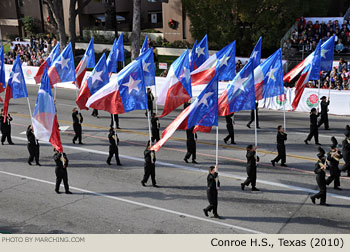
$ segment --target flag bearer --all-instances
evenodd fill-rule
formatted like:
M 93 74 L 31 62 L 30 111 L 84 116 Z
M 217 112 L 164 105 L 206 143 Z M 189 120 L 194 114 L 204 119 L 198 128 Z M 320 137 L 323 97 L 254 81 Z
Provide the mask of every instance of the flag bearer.
M 31 162 L 33 162 L 35 158 L 36 165 L 41 166 L 39 162 L 39 143 L 34 134 L 32 125 L 29 125 L 26 132 L 27 139 L 28 141 L 27 146 L 29 153 L 28 164 L 32 166 Z
M 220 183 L 216 181 L 216 180 L 218 176 L 217 169 L 217 165 L 215 166 L 210 166 L 209 171 L 209 173 L 207 177 L 207 198 L 209 202 L 209 205 L 204 209 L 203 210 L 204 214 L 208 217 L 208 212 L 214 211 L 213 212 L 214 218 L 222 218 L 218 215 L 217 211 L 218 203 L 218 189 L 220 185 Z
M 79 112 L 78 112 L 77 108 L 74 108 L 72 112 L 73 123 L 73 127 L 75 134 L 74 138 L 73 139 L 73 144 L 75 144 L 75 142 L 78 138 L 79 141 L 79 144 L 83 144 L 82 141 L 82 128 L 81 123 L 83 123 L 83 118 L 81 113 Z
M 57 194 L 60 194 L 59 188 L 62 181 L 63 180 L 64 185 L 66 194 L 71 194 L 73 193 L 69 191 L 68 178 L 67 170 L 68 164 L 68 159 L 65 153 L 63 152 L 61 153 L 54 149 L 54 158 L 56 165 L 55 174 L 56 172 L 56 185 L 55 190 Z
M 252 187 L 251 191 L 260 191 L 260 190 L 256 188 L 256 181 L 257 175 L 256 177 L 257 169 L 257 161 L 259 161 L 259 157 L 256 156 L 256 152 L 257 146 L 253 147 L 253 145 L 248 145 L 247 148 L 247 152 L 246 156 L 247 160 L 247 167 L 246 169 L 248 177 L 247 178 L 245 181 L 246 182 L 241 183 L 241 189 L 244 190 L 245 186 L 249 186 L 251 183 Z
M 109 165 L 111 165 L 111 160 L 113 156 L 114 154 L 115 156 L 116 162 L 118 166 L 121 166 L 122 164 L 120 162 L 118 149 L 119 139 L 116 133 L 113 128 L 110 128 L 108 137 L 109 141 L 109 155 L 106 162 Z

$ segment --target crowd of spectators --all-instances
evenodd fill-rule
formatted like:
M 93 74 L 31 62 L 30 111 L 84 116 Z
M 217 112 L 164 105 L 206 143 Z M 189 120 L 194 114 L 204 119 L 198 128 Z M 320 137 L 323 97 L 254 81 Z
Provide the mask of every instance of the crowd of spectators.
M 17 56 L 19 54 L 22 65 L 27 66 L 40 66 L 45 60 L 48 56 L 51 50 L 57 43 L 57 39 L 53 37 L 47 36 L 43 36 L 39 37 L 31 36 L 30 38 L 30 42 L 25 42 L 21 41 L 18 37 L 15 42 L 11 42 L 10 50 L 5 56 L 5 64 L 13 64 Z
M 297 28 L 291 34 L 290 38 L 285 41 L 283 45 L 283 51 L 286 53 L 294 53 L 298 51 L 303 51 L 309 53 L 315 50 L 317 44 L 321 39 L 323 43 L 332 36 L 335 35 L 335 53 L 345 53 L 350 52 L 350 25 L 347 20 L 344 20 L 342 26 L 338 20 L 329 20 L 327 23 L 323 21 L 321 23 L 316 20 L 314 24 L 310 19 L 307 23 L 304 17 L 300 17 L 297 21 Z

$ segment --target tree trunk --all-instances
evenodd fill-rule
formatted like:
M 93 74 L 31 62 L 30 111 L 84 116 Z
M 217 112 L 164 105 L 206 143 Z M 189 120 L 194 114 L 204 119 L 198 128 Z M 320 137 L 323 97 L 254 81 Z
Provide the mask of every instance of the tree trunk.
M 59 36 L 61 50 L 66 46 L 67 42 L 67 37 L 65 32 L 65 28 L 63 12 L 63 7 L 62 0 L 47 0 L 46 2 L 53 14 L 57 25 Z
M 70 40 L 72 47 L 73 55 L 75 55 L 75 49 L 76 31 L 76 12 L 75 8 L 77 0 L 70 0 L 69 11 L 69 34 Z
M 132 60 L 133 60 L 138 57 L 140 50 L 140 34 L 141 22 L 140 18 L 141 10 L 141 0 L 133 0 L 133 20 L 131 38 L 132 47 L 131 50 Z

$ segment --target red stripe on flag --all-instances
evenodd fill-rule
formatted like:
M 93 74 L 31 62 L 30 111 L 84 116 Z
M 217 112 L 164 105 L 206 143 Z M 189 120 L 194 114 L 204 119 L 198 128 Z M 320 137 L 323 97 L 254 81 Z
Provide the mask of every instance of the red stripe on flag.
M 45 60 L 40 66 L 35 76 L 34 77 L 36 83 L 39 84 L 41 83 L 41 79 L 45 69 L 45 65 L 48 70 L 49 68 L 49 67 L 46 60 Z
M 302 61 L 295 67 L 284 76 L 283 79 L 284 82 L 288 82 L 288 83 L 304 69 L 305 65 L 304 66 L 305 60 L 305 59 Z
M 55 115 L 52 129 L 51 136 L 49 140 L 49 141 L 55 149 L 62 153 L 63 151 L 63 149 L 60 137 L 59 128 L 57 119 L 57 115 Z
M 298 105 L 304 90 L 306 85 L 307 80 L 308 82 L 309 71 L 301 75 L 296 84 L 295 97 L 292 103 L 292 106 L 294 112 Z
M 112 114 L 121 114 L 125 113 L 120 95 L 119 90 L 116 91 L 111 93 L 97 100 L 90 105 L 90 107 L 99 110 L 103 110 L 108 112 Z
M 255 84 L 255 100 L 262 100 L 263 98 L 263 84 L 264 80 L 259 83 Z
M 53 88 L 53 85 L 57 83 L 60 83 L 61 81 L 61 80 L 56 68 L 55 67 L 51 67 L 49 70 L 48 74 L 50 81 L 51 88 Z
M 87 84 L 86 80 L 82 87 L 80 91 L 76 100 L 76 103 L 81 110 L 86 109 L 84 110 L 88 110 L 90 108 L 86 107 L 86 103 L 89 98 L 91 95 L 90 91 Z
M 230 114 L 229 110 L 229 106 L 227 94 L 227 89 L 225 89 L 223 93 L 221 95 L 218 100 L 218 112 L 219 116 L 225 116 Z
M 212 68 L 205 70 L 195 74 L 191 74 L 191 84 L 192 86 L 208 84 L 214 76 L 215 74 L 215 67 L 212 67 Z
M 8 108 L 10 99 L 13 97 L 12 94 L 12 87 L 11 89 L 9 85 L 7 85 L 6 90 L 5 96 L 5 100 L 3 108 L 4 116 L 4 122 L 5 124 L 8 112 Z

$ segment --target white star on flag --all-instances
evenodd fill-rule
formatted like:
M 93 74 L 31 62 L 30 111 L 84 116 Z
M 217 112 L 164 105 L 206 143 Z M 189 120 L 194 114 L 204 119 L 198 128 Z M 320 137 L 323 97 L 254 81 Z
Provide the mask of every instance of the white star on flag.
M 20 79 L 19 81 L 18 77 L 20 74 L 21 73 L 17 72 L 13 74 L 12 83 L 20 83 Z
M 59 62 L 58 60 L 56 64 L 62 65 L 61 66 L 61 68 L 64 69 L 64 67 L 70 68 L 68 66 L 68 64 L 69 58 L 64 58 L 62 55 L 62 57 Z
M 245 91 L 244 87 L 244 83 L 248 80 L 248 77 L 246 77 L 242 79 L 240 74 L 238 74 L 238 77 L 234 84 L 234 89 L 233 93 L 235 93 L 238 89 L 242 89 L 240 90 Z
M 186 83 L 188 83 L 190 78 L 190 70 L 188 68 L 184 67 L 184 75 L 186 79 Z
M 139 91 L 138 84 L 142 81 L 140 80 L 134 80 L 131 75 L 129 78 L 129 82 L 127 83 L 122 84 L 123 86 L 127 86 L 129 89 L 129 94 L 133 91 L 131 90 L 136 90 L 137 92 Z
M 279 68 L 271 68 L 269 72 L 267 74 L 268 78 L 273 80 L 276 81 L 274 74 L 278 69 Z
M 151 63 L 146 63 L 143 59 L 142 64 L 143 70 L 144 72 L 148 72 L 149 74 L 149 69 L 148 68 Z
M 101 76 L 103 72 L 103 70 L 102 70 L 99 72 L 96 71 L 91 77 L 91 82 L 92 84 L 96 82 L 97 81 L 103 82 L 101 81 L 103 81 L 101 77 Z
M 200 57 L 200 55 L 205 55 L 204 52 L 204 47 L 200 47 L 196 48 L 197 57 Z
M 202 98 L 199 102 L 197 106 L 200 106 L 198 105 L 203 104 L 208 107 L 209 105 L 208 106 L 208 102 L 207 98 L 214 94 L 214 92 L 207 92 L 209 93 L 205 93 Z
M 220 61 L 220 66 L 218 67 L 220 67 L 224 65 L 228 66 L 226 65 L 228 65 L 228 61 L 231 56 L 228 56 L 224 55 Z
M 326 58 L 325 54 L 330 50 L 322 49 L 321 50 L 321 56 L 322 58 Z

